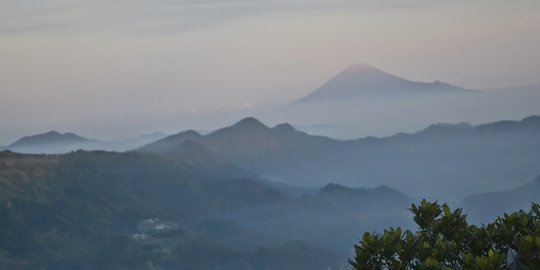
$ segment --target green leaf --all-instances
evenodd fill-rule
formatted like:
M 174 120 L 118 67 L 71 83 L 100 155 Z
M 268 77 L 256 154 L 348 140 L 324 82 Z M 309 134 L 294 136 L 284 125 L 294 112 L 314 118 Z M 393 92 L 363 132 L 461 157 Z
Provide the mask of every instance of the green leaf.
M 441 207 L 443 207 L 443 209 L 445 217 L 449 217 L 451 216 L 451 212 L 449 206 L 446 204 L 445 204 Z
M 425 261 L 426 266 L 430 267 L 434 267 L 438 265 L 438 260 L 432 257 L 428 257 Z

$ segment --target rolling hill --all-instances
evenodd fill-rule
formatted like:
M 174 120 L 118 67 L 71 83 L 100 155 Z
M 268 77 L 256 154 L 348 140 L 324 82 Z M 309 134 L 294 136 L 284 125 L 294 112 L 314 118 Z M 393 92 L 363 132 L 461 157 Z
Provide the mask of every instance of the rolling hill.
M 72 133 L 60 133 L 56 131 L 50 131 L 45 133 L 28 136 L 23 137 L 9 145 L 7 149 L 18 152 L 25 153 L 57 153 L 68 152 L 73 150 L 90 148 L 95 146 L 100 141 L 88 139 Z
M 338 193 L 325 191 L 301 196 L 289 196 L 261 180 L 244 178 L 245 174 L 232 174 L 237 168 L 224 168 L 224 164 L 212 162 L 212 152 L 189 140 L 179 145 L 179 150 L 171 155 L 160 155 L 136 152 L 120 153 L 96 151 L 79 151 L 62 155 L 29 155 L 3 151 L 0 155 L 0 267 L 8 269 L 247 269 L 313 269 L 321 266 L 335 268 L 345 267 L 348 250 L 363 230 L 372 230 L 381 225 L 399 224 L 406 216 L 405 208 L 410 201 L 403 195 L 393 198 L 398 192 L 387 188 L 358 190 L 340 187 L 341 192 L 354 195 L 341 199 Z M 370 211 L 351 207 L 352 203 L 360 201 L 373 204 Z M 385 215 L 371 215 L 374 211 Z
M 60 133 L 56 131 L 51 131 L 45 133 L 27 136 L 21 138 L 9 145 L 8 147 L 0 148 L 0 150 L 8 150 L 21 153 L 36 154 L 56 154 L 67 153 L 78 150 L 94 150 L 117 151 L 127 151 L 160 139 L 166 136 L 165 134 L 156 132 L 151 134 L 142 135 L 134 138 L 118 139 L 110 141 L 103 141 L 85 138 L 73 133 Z

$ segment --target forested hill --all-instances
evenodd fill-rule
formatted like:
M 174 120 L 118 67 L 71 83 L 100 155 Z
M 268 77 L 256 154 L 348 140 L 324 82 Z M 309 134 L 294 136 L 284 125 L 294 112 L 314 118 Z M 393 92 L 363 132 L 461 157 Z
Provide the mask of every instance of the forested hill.
M 133 152 L 123 153 L 79 151 L 63 155 L 25 155 L 5 151 L 0 153 L 0 263 L 2 269 L 243 269 L 306 269 L 346 267 L 346 260 L 349 248 L 361 231 L 401 222 L 407 215 L 403 206 L 408 200 L 396 200 L 386 196 L 377 196 L 379 190 L 352 191 L 353 196 L 343 198 L 334 192 L 330 193 L 323 190 L 319 193 L 290 196 L 262 180 L 246 178 L 244 171 L 220 162 L 210 162 L 211 151 L 204 155 L 180 154 L 165 156 Z M 351 204 L 359 201 L 372 202 L 374 207 L 369 211 L 352 208 Z M 196 143 L 184 146 L 187 152 L 201 149 Z M 384 216 L 371 214 L 382 210 L 385 206 Z M 395 194 L 386 188 L 383 194 Z M 349 193 L 345 186 L 341 190 Z

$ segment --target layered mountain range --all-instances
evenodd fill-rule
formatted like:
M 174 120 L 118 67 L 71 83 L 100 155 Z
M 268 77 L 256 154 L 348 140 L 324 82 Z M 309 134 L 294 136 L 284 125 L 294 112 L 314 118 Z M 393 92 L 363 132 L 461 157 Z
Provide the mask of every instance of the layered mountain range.
M 345 140 L 313 135 L 298 130 L 288 122 L 269 127 L 251 116 L 234 124 L 205 134 L 190 129 L 171 135 L 156 133 L 122 140 L 104 141 L 90 139 L 71 133 L 50 132 L 24 137 L 0 149 L 0 269 L 139 269 L 250 270 L 346 269 L 352 247 L 365 231 L 373 231 L 390 226 L 412 227 L 407 207 L 422 197 L 461 205 L 474 223 L 489 222 L 502 213 L 528 208 L 531 203 L 540 201 L 540 116 L 531 116 L 518 121 L 499 121 L 486 124 L 435 124 L 414 133 L 401 133 L 386 137 L 366 137 Z M 537 113 L 538 85 L 506 91 L 477 91 L 441 82 L 418 82 L 399 77 L 366 64 L 356 64 L 342 71 L 319 88 L 289 105 L 269 113 L 298 117 L 293 120 L 324 121 L 328 124 L 314 126 L 331 129 L 347 119 L 349 127 L 366 125 L 368 129 L 382 125 L 426 127 L 434 119 L 446 119 L 449 114 L 462 121 L 472 113 L 476 115 L 532 115 Z
M 246 118 L 231 126 L 217 130 L 206 135 L 190 130 L 161 138 L 161 134 L 146 139 L 158 139 L 138 148 L 130 148 L 135 151 L 171 157 L 182 158 L 187 162 L 197 162 L 201 167 L 205 164 L 220 165 L 227 171 L 229 167 L 235 167 L 250 176 L 254 176 L 276 182 L 305 187 L 319 187 L 330 182 L 356 187 L 372 187 L 383 184 L 416 196 L 432 196 L 458 202 L 465 196 L 481 192 L 510 189 L 537 175 L 538 153 L 540 146 L 540 117 L 532 116 L 519 121 L 501 121 L 475 126 L 468 124 L 436 124 L 413 134 L 397 134 L 393 136 L 380 138 L 370 137 L 351 140 L 339 140 L 309 134 L 297 130 L 291 125 L 286 123 L 268 127 L 254 118 Z M 94 149 L 96 141 L 87 139 L 71 133 L 61 134 L 54 131 L 44 134 L 26 137 L 9 146 L 9 150 L 25 152 L 31 149 L 47 153 L 44 149 L 65 149 L 71 151 L 78 149 Z M 509 177 L 515 178 L 516 183 L 507 181 Z
M 540 154 L 540 116 L 531 116 L 519 121 L 502 121 L 479 125 L 462 124 L 435 124 L 415 133 L 380 138 L 370 137 L 351 140 L 339 140 L 307 134 L 286 123 L 270 127 L 253 118 L 246 118 L 232 125 L 204 135 L 192 130 L 176 133 L 125 152 L 75 151 L 65 154 L 21 154 L 10 151 L 0 151 L 0 245 L 0 266 L 9 269 L 148 269 L 312 269 L 322 266 L 337 269 L 345 267 L 350 249 L 362 232 L 389 226 L 411 226 L 406 207 L 421 197 L 461 203 L 475 221 L 480 222 L 502 209 L 513 209 L 538 200 L 535 192 L 538 181 L 527 183 L 539 174 Z M 88 141 L 74 134 L 53 133 L 21 139 L 14 146 L 38 144 L 42 146 Z
M 521 182 L 508 182 L 507 178 L 524 179 L 531 178 L 538 174 L 540 139 L 540 117 L 532 116 L 519 121 L 503 121 L 475 126 L 467 124 L 437 124 L 413 134 L 400 134 L 384 138 L 364 138 L 352 140 L 336 140 L 325 137 L 311 135 L 295 130 L 290 124 L 281 124 L 271 128 L 266 126 L 253 118 L 247 118 L 229 127 L 221 129 L 204 136 L 193 131 L 178 133 L 141 147 L 136 151 L 158 154 L 169 154 L 175 152 L 179 145 L 188 141 L 195 142 L 246 170 L 266 179 L 294 185 L 313 187 L 332 182 L 358 187 L 385 184 L 416 196 L 426 196 L 430 195 L 451 200 L 459 200 L 465 196 L 490 189 L 497 190 L 513 187 Z

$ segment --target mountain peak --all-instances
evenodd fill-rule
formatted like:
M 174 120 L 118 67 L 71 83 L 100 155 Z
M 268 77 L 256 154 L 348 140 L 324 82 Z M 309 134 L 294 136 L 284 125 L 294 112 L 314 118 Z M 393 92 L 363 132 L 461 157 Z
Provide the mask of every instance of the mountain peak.
M 203 136 L 198 132 L 194 130 L 190 129 L 190 130 L 183 131 L 172 136 L 179 137 L 186 139 L 190 139 L 199 138 Z
M 283 124 L 279 124 L 273 127 L 274 130 L 279 131 L 288 132 L 292 131 L 296 131 L 296 130 L 291 124 L 287 123 L 281 123 Z
M 366 63 L 360 63 L 358 64 L 354 64 L 346 68 L 335 76 L 331 81 L 340 80 L 356 80 L 360 79 L 363 81 L 372 81 L 370 80 L 380 81 L 400 79 L 405 80 Z
M 366 63 L 358 63 L 349 66 L 343 71 L 348 72 L 355 72 L 366 71 L 375 70 L 379 71 L 380 70 L 371 65 Z
M 91 140 L 82 137 L 73 133 L 65 133 L 63 134 L 59 132 L 53 130 L 48 132 L 29 136 L 23 137 L 13 143 L 9 146 L 10 148 L 17 147 L 25 147 L 33 145 L 43 144 L 58 143 L 65 143 L 86 142 L 90 142 Z
M 246 117 L 233 125 L 232 127 L 239 128 L 246 128 L 253 129 L 255 128 L 260 129 L 258 128 L 268 129 L 268 127 L 262 123 L 257 119 L 253 117 Z
M 247 117 L 232 125 L 215 131 L 204 137 L 207 138 L 221 138 L 225 137 L 230 138 L 244 138 L 240 140 L 247 140 L 248 137 L 255 136 L 265 136 L 270 134 L 271 129 L 262 123 L 254 117 Z
M 304 102 L 311 101 L 322 102 L 336 100 L 345 100 L 375 98 L 387 98 L 414 97 L 424 95 L 459 93 L 470 92 L 466 89 L 438 81 L 431 83 L 412 81 L 389 73 L 365 63 L 360 63 L 349 66 L 328 81 L 319 88 L 296 102 Z
M 42 134 L 41 135 L 49 136 L 53 136 L 62 135 L 60 132 L 53 130 L 50 131 Z M 41 134 L 36 134 L 39 135 Z

